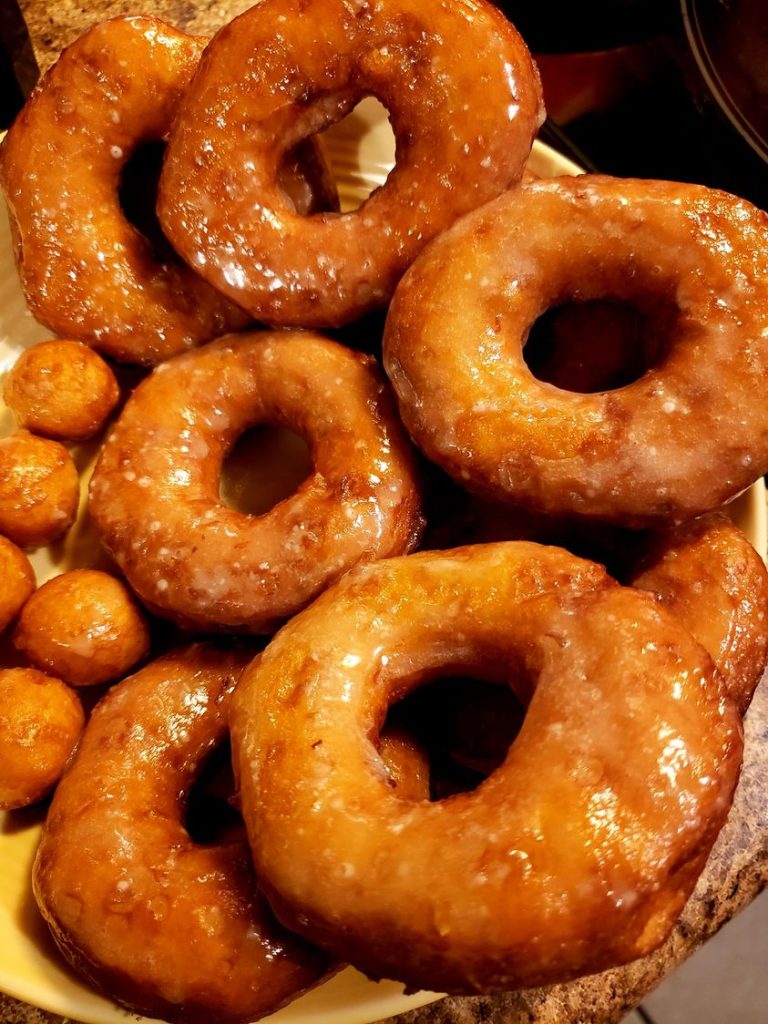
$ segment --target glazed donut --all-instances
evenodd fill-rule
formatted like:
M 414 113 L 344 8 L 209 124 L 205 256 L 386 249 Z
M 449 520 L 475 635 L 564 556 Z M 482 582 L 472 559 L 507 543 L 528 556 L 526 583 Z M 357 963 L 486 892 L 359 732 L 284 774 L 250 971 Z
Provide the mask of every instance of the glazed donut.
M 430 247 L 406 275 L 389 310 L 384 341 L 385 367 L 396 389 L 405 426 L 425 453 L 469 489 L 540 512 L 597 519 L 635 527 L 667 525 L 721 505 L 768 469 L 768 409 L 761 397 L 768 364 L 766 303 L 768 274 L 767 216 L 742 200 L 698 186 L 584 176 L 538 182 L 510 192 L 465 218 Z M 672 323 L 664 358 L 636 381 L 619 390 L 592 394 L 571 394 L 534 379 L 521 355 L 528 327 L 551 305 L 604 298 L 637 303 L 650 318 Z
M 0 810 L 16 809 L 36 803 L 45 797 L 61 776 L 79 739 L 85 723 L 85 716 L 79 698 L 62 682 L 29 668 L 0 669 Z
M 53 542 L 65 534 L 76 518 L 79 498 L 79 479 L 77 469 L 67 449 L 57 442 L 37 437 L 25 431 L 18 431 L 11 435 L 0 439 L 0 531 L 21 547 L 30 548 Z
M 724 680 L 731 697 L 744 714 L 768 660 L 768 633 L 765 628 L 768 615 L 768 575 L 764 563 L 746 538 L 725 513 L 712 513 L 677 528 L 652 536 L 646 555 L 630 577 L 631 586 L 652 592 L 663 606 L 682 622 L 695 638 L 710 654 Z
M 166 363 L 134 392 L 106 443 L 91 481 L 90 512 L 100 537 L 136 593 L 150 609 L 187 627 L 265 632 L 302 607 L 355 563 L 411 550 L 421 533 L 420 504 L 410 446 L 393 410 L 389 392 L 371 357 L 360 355 L 315 334 L 298 332 L 266 332 L 226 338 Z M 225 506 L 219 497 L 219 477 L 226 452 L 245 429 L 261 421 L 281 425 L 300 433 L 308 441 L 316 470 L 295 493 L 261 516 L 249 516 Z
M 204 759 L 225 736 L 228 698 L 248 655 L 197 645 L 161 658 L 110 691 L 94 711 L 73 764 L 57 790 L 43 832 L 32 878 L 37 903 L 64 957 L 82 976 L 133 1012 L 174 1022 L 251 1021 L 277 1008 L 322 978 L 328 967 L 327 957 L 289 935 L 274 921 L 256 883 L 245 843 L 196 846 L 185 829 L 184 808 L 189 788 Z
M 544 985 L 626 962 L 658 946 L 679 914 L 726 816 L 739 770 L 742 743 L 739 714 L 718 683 L 717 672 L 705 650 L 646 594 L 613 584 L 601 568 L 559 550 L 520 542 L 421 554 L 354 569 L 283 629 L 242 677 L 229 714 L 234 758 L 254 863 L 270 902 L 282 922 L 373 977 L 393 977 L 413 987 L 463 994 Z M 504 763 L 477 790 L 439 803 L 401 801 L 382 782 L 373 741 L 391 701 L 444 671 L 468 671 L 511 684 L 530 707 Z
M 14 644 L 33 665 L 58 677 L 73 686 L 88 686 L 110 682 L 123 676 L 149 653 L 150 633 L 146 618 L 125 586 L 115 577 L 97 570 L 80 569 L 67 572 L 44 583 L 25 605 L 13 634 Z
M 96 26 L 68 48 L 34 91 L 0 148 L 0 183 L 7 196 L 21 282 L 32 314 L 56 334 L 80 340 L 122 361 L 152 364 L 248 323 L 251 318 L 186 267 L 155 253 L 149 241 L 125 218 L 118 195 L 121 173 L 138 145 L 167 136 L 181 98 L 202 53 L 206 41 L 183 34 L 153 17 L 117 18 Z M 303 203 L 308 183 L 299 179 L 296 194 Z M 322 180 L 318 187 L 324 200 L 327 183 Z M 309 170 L 314 188 L 316 170 Z
M 170 139 L 160 183 L 158 213 L 169 240 L 195 270 L 258 319 L 273 324 L 308 327 L 339 326 L 386 304 L 404 270 L 428 241 L 464 213 L 518 182 L 543 112 L 538 72 L 516 30 L 486 0 L 448 0 L 436 5 L 417 0 L 265 0 L 226 26 L 214 38 L 185 98 Z M 376 95 L 388 109 L 396 139 L 397 163 L 387 180 L 356 212 L 304 218 L 288 209 L 275 182 L 275 170 L 285 150 L 342 119 L 364 95 Z
M 18 358 L 5 382 L 3 397 L 20 426 L 34 433 L 58 440 L 81 441 L 90 438 L 100 430 L 118 402 L 120 394 L 117 382 L 111 369 L 98 355 L 82 343 L 65 340 L 51 340 L 29 348 Z
M 0 633 L 4 632 L 22 608 L 34 591 L 36 583 L 34 571 L 28 559 L 20 549 L 5 537 L 0 536 Z

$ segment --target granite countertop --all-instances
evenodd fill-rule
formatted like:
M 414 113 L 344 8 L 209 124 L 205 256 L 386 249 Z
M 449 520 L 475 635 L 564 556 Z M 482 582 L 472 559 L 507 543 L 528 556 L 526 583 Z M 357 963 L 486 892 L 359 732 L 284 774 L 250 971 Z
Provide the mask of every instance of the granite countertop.
M 671 971 L 753 899 L 768 882 L 768 805 L 764 797 L 764 781 L 768 776 L 768 676 L 759 687 L 745 722 L 746 748 L 743 771 L 732 812 L 685 912 L 668 941 L 656 953 L 627 966 L 561 986 L 491 997 L 449 998 L 396 1018 L 397 1024 L 575 1024 L 612 1024 L 620 1019 Z M 252 0 L 158 0 L 140 5 L 133 0 L 92 0 L 88 4 L 70 0 L 20 0 L 38 65 L 43 71 L 54 61 L 61 49 L 94 23 L 117 14 L 153 13 L 184 30 L 203 35 L 212 34 L 222 23 L 252 5 Z M 0 1019 L 6 1024 L 54 1024 L 59 1018 L 0 995 Z

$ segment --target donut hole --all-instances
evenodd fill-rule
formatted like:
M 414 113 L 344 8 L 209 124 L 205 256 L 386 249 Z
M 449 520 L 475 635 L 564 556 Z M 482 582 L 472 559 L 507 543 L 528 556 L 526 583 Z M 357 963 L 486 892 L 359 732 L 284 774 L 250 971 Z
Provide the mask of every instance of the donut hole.
M 154 258 L 161 263 L 177 263 L 181 262 L 162 230 L 156 211 L 158 186 L 166 144 L 161 140 L 147 140 L 137 145 L 123 166 L 118 192 L 119 202 L 125 217 L 150 244 Z
M 669 347 L 672 319 L 677 313 L 670 303 L 662 299 L 653 304 L 621 301 L 614 298 L 578 302 L 567 302 L 546 310 L 531 327 L 524 345 L 523 356 L 531 373 L 539 380 L 564 390 L 579 393 L 594 393 L 619 389 L 642 378 L 644 374 L 661 363 Z
M 472 676 L 445 675 L 422 684 L 390 707 L 382 731 L 392 730 L 408 736 L 426 755 L 429 765 L 430 800 L 435 802 L 459 793 L 473 791 L 503 762 L 522 725 L 525 715 L 525 706 L 511 686 Z
M 390 124 L 386 107 L 375 97 L 367 96 L 360 101 L 347 115 L 315 136 L 320 139 L 325 156 L 338 188 L 341 213 L 352 212 L 364 204 L 374 190 L 384 185 L 396 159 L 395 137 Z
M 216 747 L 203 763 L 188 793 L 184 824 L 192 840 L 200 845 L 208 845 L 239 841 L 245 838 L 245 829 L 241 815 L 234 805 L 234 796 L 236 788 L 233 772 L 230 744 L 228 740 Z
M 220 485 L 220 499 L 231 508 L 244 514 L 257 516 L 265 514 L 281 501 L 294 493 L 313 471 L 313 464 L 308 445 L 303 437 L 283 427 L 269 424 L 260 424 L 249 429 L 240 436 L 230 450 L 223 464 Z

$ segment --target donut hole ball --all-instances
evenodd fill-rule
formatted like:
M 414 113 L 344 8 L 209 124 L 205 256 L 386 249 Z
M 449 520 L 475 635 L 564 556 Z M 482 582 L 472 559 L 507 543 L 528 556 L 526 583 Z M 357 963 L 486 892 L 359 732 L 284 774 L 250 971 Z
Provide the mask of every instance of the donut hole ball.
M 522 725 L 525 715 L 525 704 L 517 694 L 525 689 L 522 681 L 508 685 L 466 675 L 453 675 L 448 672 L 418 686 L 389 708 L 382 733 L 382 740 L 393 733 L 406 736 L 425 759 L 429 800 L 436 802 L 459 793 L 473 791 L 502 764 Z
M 50 438 L 68 441 L 82 441 L 94 436 L 102 427 L 117 404 L 120 394 L 114 374 L 102 358 L 81 342 L 67 340 L 52 340 L 37 345 L 25 351 L 16 362 L 7 379 L 4 390 L 4 397 L 21 427 Z
M 283 427 L 269 424 L 261 424 L 247 430 L 237 438 L 223 461 L 219 490 L 220 498 L 227 506 L 243 514 L 256 516 L 266 514 L 281 501 L 296 492 L 313 471 L 313 462 L 308 444 L 301 435 Z
M 146 618 L 123 583 L 109 574 L 95 570 L 79 569 L 65 573 L 44 584 L 25 605 L 13 635 L 14 644 L 36 667 L 54 673 L 74 686 L 88 686 L 106 683 L 120 678 L 147 655 L 150 645 L 150 634 Z
M 22 430 L 0 440 L 0 531 L 21 547 L 31 548 L 50 543 L 60 538 L 71 526 L 76 518 L 79 498 L 79 478 L 76 466 L 68 450 L 56 441 L 37 437 Z
M 19 548 L 5 537 L 0 536 L 0 634 L 4 631 L 16 616 L 35 589 L 35 575 L 29 560 Z
M 535 378 L 564 390 L 586 394 L 619 389 L 640 379 L 651 369 L 659 365 L 667 351 L 674 315 L 672 303 L 633 303 L 612 299 L 565 302 L 547 309 L 531 326 L 523 350 L 524 361 Z
M 46 796 L 62 775 L 85 724 L 85 716 L 78 696 L 60 680 L 28 668 L 0 670 L 0 809 L 6 810 L 20 808 L 37 802 Z

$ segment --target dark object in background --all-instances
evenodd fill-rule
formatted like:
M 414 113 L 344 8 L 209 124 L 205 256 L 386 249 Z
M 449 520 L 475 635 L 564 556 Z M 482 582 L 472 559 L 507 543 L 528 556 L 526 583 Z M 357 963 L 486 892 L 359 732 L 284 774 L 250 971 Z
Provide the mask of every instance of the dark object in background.
M 34 86 L 39 74 L 31 43 L 24 20 L 16 0 L 0 0 L 0 130 L 7 128 L 21 108 L 25 98 Z
M 768 209 L 768 2 L 764 0 L 597 0 L 589 4 L 520 0 L 498 0 L 498 4 L 518 27 L 539 61 L 549 115 L 592 163 L 610 175 L 679 179 L 724 188 Z

